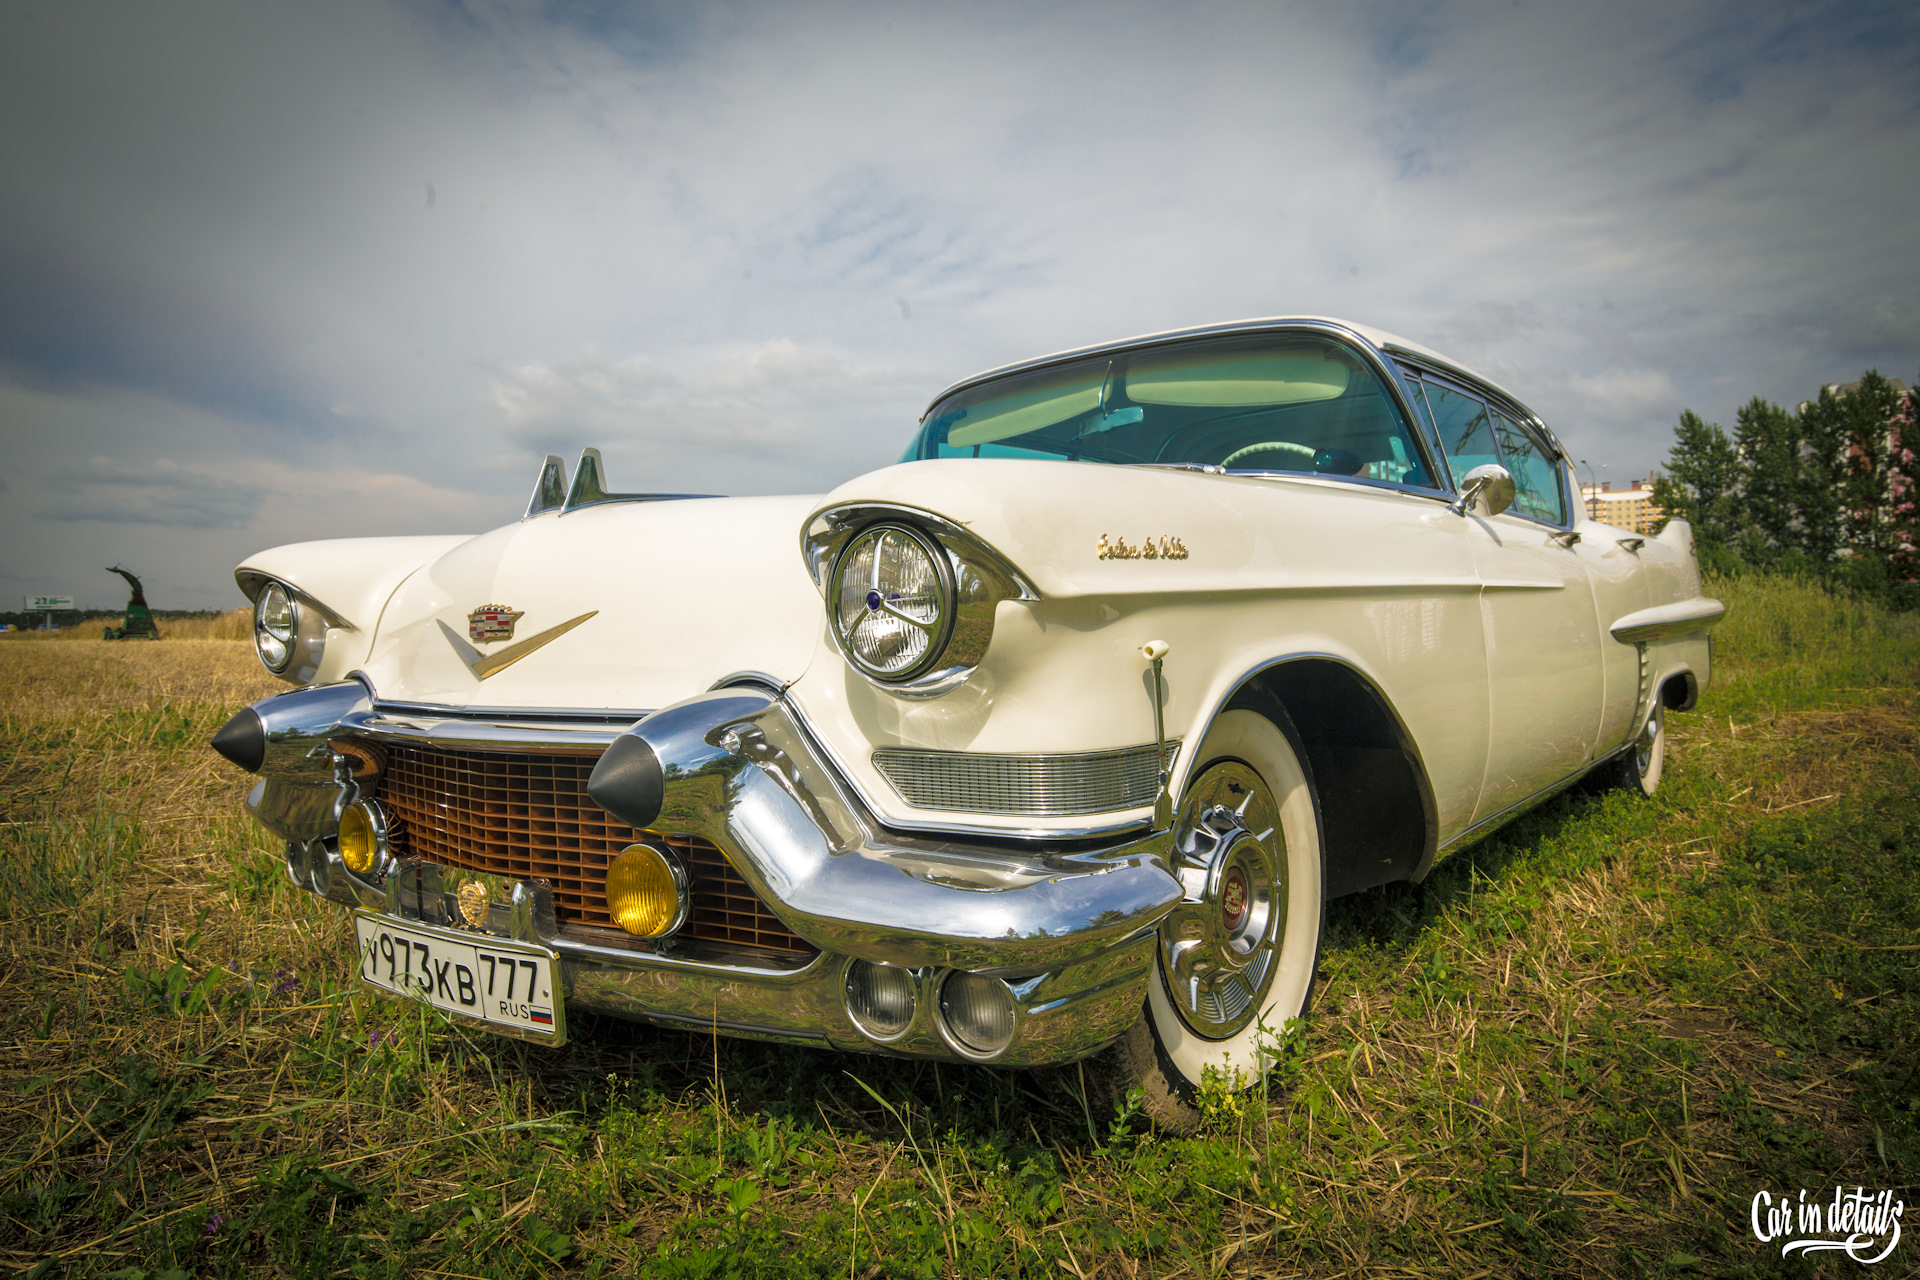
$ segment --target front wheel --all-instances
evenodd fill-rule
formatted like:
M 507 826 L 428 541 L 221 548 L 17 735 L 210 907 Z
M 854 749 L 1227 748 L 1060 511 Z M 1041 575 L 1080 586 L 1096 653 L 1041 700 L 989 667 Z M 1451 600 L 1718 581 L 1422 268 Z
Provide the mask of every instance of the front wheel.
M 1184 898 L 1160 924 L 1158 957 L 1141 1017 L 1126 1035 L 1090 1062 L 1092 1081 L 1109 1102 L 1141 1088 L 1145 1114 L 1163 1129 L 1187 1133 L 1198 1127 L 1197 1094 L 1210 1068 L 1233 1088 L 1251 1087 L 1264 1076 L 1290 1021 L 1306 1012 L 1321 938 L 1323 845 L 1314 794 L 1290 728 L 1249 710 L 1223 712 L 1207 732 L 1195 757 L 1199 761 L 1173 822 L 1175 871 L 1187 889 Z

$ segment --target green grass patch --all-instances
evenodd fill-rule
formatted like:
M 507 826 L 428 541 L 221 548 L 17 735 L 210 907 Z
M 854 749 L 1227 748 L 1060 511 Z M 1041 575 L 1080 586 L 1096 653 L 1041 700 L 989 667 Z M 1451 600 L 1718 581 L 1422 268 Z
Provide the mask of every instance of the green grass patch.
M 1920 917 L 1920 773 L 1915 770 L 1920 618 L 1889 615 L 1791 580 L 1746 577 L 1710 586 L 1732 609 L 1718 636 L 1716 683 L 1698 711 L 1672 717 L 1669 766 L 1658 798 L 1569 793 L 1440 865 L 1426 884 L 1374 890 L 1333 906 L 1314 1012 L 1260 1091 L 1206 1090 L 1204 1135 L 1173 1141 L 1084 1106 L 1073 1068 L 1047 1076 L 831 1054 L 580 1017 L 574 1043 L 555 1051 L 499 1040 L 349 985 L 346 918 L 287 886 L 271 844 L 237 815 L 239 784 L 201 745 L 233 702 L 139 694 L 9 710 L 7 825 L 0 828 L 0 916 L 10 921 L 0 1039 L 0 1265 L 38 1276 L 1089 1276 L 1433 1274 L 1754 1276 L 1832 1271 L 1751 1239 L 1747 1210 L 1754 1192 L 1863 1186 L 1912 1198 L 1920 1147 L 1915 938 Z M 1913 1268 L 1908 1243 L 1887 1265 Z

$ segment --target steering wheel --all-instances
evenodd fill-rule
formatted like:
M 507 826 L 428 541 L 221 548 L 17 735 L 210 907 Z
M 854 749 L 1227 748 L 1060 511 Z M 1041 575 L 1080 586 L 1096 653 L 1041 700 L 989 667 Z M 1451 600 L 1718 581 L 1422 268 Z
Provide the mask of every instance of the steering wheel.
M 1315 450 L 1310 447 L 1289 441 L 1268 441 L 1248 445 L 1236 450 L 1223 459 L 1220 465 L 1224 467 L 1230 467 L 1237 461 L 1250 455 L 1267 452 L 1280 452 L 1296 456 L 1305 460 L 1310 471 L 1316 455 Z

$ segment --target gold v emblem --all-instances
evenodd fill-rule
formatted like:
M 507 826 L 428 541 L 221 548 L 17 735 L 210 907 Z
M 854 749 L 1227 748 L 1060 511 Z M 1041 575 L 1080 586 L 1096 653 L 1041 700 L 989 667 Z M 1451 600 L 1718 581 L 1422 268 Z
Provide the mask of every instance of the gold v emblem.
M 456 653 L 477 679 L 483 680 L 518 661 L 596 615 L 595 609 L 491 653 L 482 654 L 443 621 L 437 624 Z

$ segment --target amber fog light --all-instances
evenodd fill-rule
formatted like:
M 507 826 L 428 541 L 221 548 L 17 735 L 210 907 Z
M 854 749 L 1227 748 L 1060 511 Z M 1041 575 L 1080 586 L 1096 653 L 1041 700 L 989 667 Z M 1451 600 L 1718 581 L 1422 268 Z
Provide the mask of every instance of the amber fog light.
M 1015 1016 L 1012 993 L 1000 979 L 973 974 L 953 973 L 941 986 L 939 1004 L 942 1018 L 950 1035 L 962 1048 L 983 1057 L 997 1055 L 1007 1047 L 1013 1036 Z
M 605 896 L 609 912 L 619 927 L 633 935 L 646 938 L 659 938 L 671 934 L 683 923 L 687 909 L 687 875 L 680 861 L 669 852 L 651 844 L 632 844 L 617 855 L 607 870 Z
M 384 863 L 387 850 L 387 826 L 383 813 L 377 804 L 363 800 L 350 805 L 342 814 L 338 828 L 338 850 L 345 867 L 356 875 L 367 876 Z
M 905 1032 L 912 1023 L 917 1003 L 917 978 L 912 970 L 896 966 L 856 961 L 849 967 L 846 984 L 846 1006 L 850 1017 L 862 1032 L 875 1040 L 892 1040 Z

